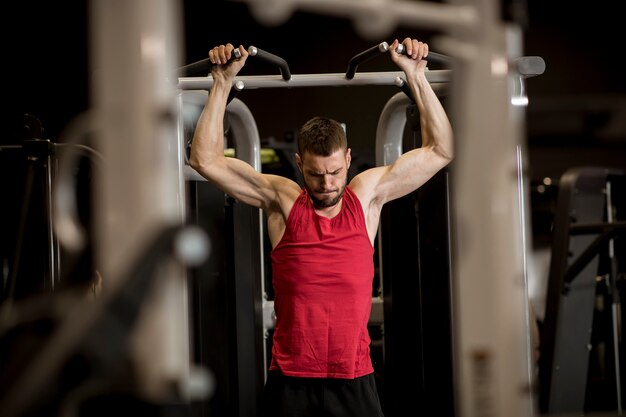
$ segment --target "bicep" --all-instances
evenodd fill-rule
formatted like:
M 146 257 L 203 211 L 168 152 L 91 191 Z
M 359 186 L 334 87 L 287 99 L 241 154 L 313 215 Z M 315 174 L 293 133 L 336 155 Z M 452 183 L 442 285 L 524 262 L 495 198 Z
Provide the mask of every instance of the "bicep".
M 234 158 L 220 158 L 204 167 L 198 167 L 197 171 L 224 192 L 238 201 L 258 208 L 267 209 L 273 206 L 279 198 L 278 195 L 280 188 L 281 179 L 275 176 L 263 174 L 257 171 L 249 164 L 241 160 Z
M 364 194 L 369 196 L 367 201 L 377 202 L 381 206 L 387 202 L 407 195 L 416 190 L 425 183 L 437 172 L 447 164 L 448 160 L 442 157 L 435 152 L 428 148 L 418 148 L 402 154 L 395 162 L 389 165 L 374 168 L 363 173 L 361 180 L 364 186 L 370 190 Z

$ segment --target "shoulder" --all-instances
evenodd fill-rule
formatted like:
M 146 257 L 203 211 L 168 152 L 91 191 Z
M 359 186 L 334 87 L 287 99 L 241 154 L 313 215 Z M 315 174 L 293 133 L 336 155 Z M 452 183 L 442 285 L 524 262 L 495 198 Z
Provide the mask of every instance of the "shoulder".
M 371 205 L 379 200 L 378 195 L 378 186 L 385 171 L 385 167 L 374 167 L 376 168 L 371 168 L 364 171 L 355 176 L 350 182 L 348 186 L 358 199 L 365 210 Z
M 296 200 L 302 191 L 302 188 L 294 181 L 289 178 L 282 176 L 277 175 L 265 174 L 264 176 L 269 184 L 269 188 L 271 189 L 274 196 L 274 200 L 282 200 L 286 199 L 294 201 Z
M 271 204 L 266 209 L 268 213 L 279 212 L 286 218 L 292 207 L 295 202 L 303 192 L 303 189 L 294 181 L 286 177 L 274 175 L 267 175 L 267 180 L 270 182 L 272 191 Z

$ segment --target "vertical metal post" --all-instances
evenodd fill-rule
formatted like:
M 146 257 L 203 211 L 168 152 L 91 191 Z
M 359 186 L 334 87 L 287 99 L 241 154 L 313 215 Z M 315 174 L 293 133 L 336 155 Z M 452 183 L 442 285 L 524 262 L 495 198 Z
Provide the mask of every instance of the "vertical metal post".
M 45 197 L 46 211 L 48 219 L 48 240 L 49 262 L 49 286 L 50 290 L 54 290 L 60 276 L 60 253 L 59 242 L 53 229 L 53 183 L 54 168 L 53 165 L 56 166 L 56 161 L 49 153 L 46 157 L 45 168 Z
M 506 27 L 500 21 L 496 2 L 482 1 L 475 5 L 482 19 L 480 27 L 464 33 L 459 31 L 441 40 L 441 46 L 449 55 L 457 57 L 452 82 L 452 117 L 457 145 L 452 170 L 454 246 L 453 252 L 455 284 L 456 342 L 458 401 L 462 417 L 527 416 L 533 412 L 528 368 L 527 311 L 527 294 L 524 277 L 523 243 L 520 227 L 521 216 L 518 193 L 516 147 L 522 143 L 520 109 L 511 106 L 511 79 L 514 75 L 509 67 L 510 55 Z
M 615 256 L 614 240 L 610 238 L 609 245 L 610 275 L 610 283 L 612 302 L 611 308 L 612 320 L 612 330 L 615 367 L 617 411 L 620 416 L 622 413 L 622 401 L 621 378 L 620 353 L 621 305 L 619 290 L 617 287 L 617 260 Z M 607 180 L 606 187 L 606 197 L 607 221 L 609 224 L 615 222 L 613 210 L 611 182 Z
M 178 1 L 160 0 L 92 0 L 90 4 L 91 31 L 90 36 L 91 47 L 92 103 L 97 119 L 96 141 L 105 162 L 96 179 L 95 222 L 96 250 L 95 259 L 104 281 L 104 288 L 124 284 L 120 279 L 150 241 L 166 227 L 182 223 L 184 216 L 184 188 L 182 148 L 177 142 L 175 88 L 167 79 L 180 64 L 181 36 L 181 6 Z M 132 337 L 132 359 L 136 363 L 140 389 L 149 397 L 162 399 L 171 394 L 172 382 L 185 381 L 189 372 L 189 349 L 187 299 L 184 271 L 173 261 L 164 260 L 164 265 L 158 272 L 164 275 L 148 300 L 143 314 Z
M 406 108 L 411 102 L 409 98 L 404 93 L 400 92 L 390 98 L 385 105 L 382 111 L 377 125 L 375 150 L 376 154 L 376 165 L 381 166 L 393 163 L 403 153 L 403 148 L 402 144 L 404 131 L 406 123 Z M 378 230 L 379 256 L 379 269 L 383 272 L 382 240 L 383 231 L 380 225 Z M 375 298 L 382 303 L 384 296 L 383 273 L 381 271 L 379 296 Z
M 261 209 L 235 202 L 233 206 L 233 235 L 235 303 L 237 378 L 237 388 L 236 397 L 240 403 L 236 415 L 243 417 L 256 416 L 261 391 L 267 376 L 266 347 L 263 324 L 263 305 L 266 301 L 265 292 L 263 239 L 264 233 L 264 217 Z M 261 145 L 257 126 L 251 111 L 241 100 L 235 98 L 227 105 L 227 112 L 230 122 L 230 127 L 235 144 L 236 157 L 249 163 L 256 171 L 261 172 Z

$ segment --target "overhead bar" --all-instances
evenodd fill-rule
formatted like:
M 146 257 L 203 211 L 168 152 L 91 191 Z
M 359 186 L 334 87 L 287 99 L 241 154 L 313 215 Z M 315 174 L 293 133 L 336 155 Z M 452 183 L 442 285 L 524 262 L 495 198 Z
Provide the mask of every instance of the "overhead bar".
M 389 72 L 373 72 L 357 73 L 353 79 L 347 79 L 343 73 L 309 74 L 300 74 L 292 75 L 290 80 L 284 80 L 281 76 L 271 75 L 245 76 L 235 77 L 234 84 L 241 80 L 247 89 L 270 88 L 314 87 L 327 86 L 361 86 L 370 85 L 397 86 L 396 78 L 400 77 L 404 79 L 404 72 L 400 71 L 391 71 Z M 178 88 L 184 90 L 208 90 L 212 88 L 213 80 L 211 76 L 206 77 L 187 77 L 179 78 Z M 429 82 L 434 83 L 446 83 L 450 81 L 451 77 L 451 70 L 432 70 L 426 72 L 426 76 Z

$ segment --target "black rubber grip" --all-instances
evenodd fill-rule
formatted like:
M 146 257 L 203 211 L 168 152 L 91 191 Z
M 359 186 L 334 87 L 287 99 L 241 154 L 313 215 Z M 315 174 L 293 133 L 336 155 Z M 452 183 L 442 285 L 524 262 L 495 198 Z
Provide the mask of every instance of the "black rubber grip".
M 411 102 L 415 103 L 415 99 L 409 86 L 402 78 L 398 77 L 395 81 L 395 85 L 400 88 L 411 101 Z
M 279 69 L 283 79 L 286 80 L 291 80 L 291 73 L 287 63 L 283 58 L 260 49 L 254 46 L 250 46 L 248 49 L 249 55 L 271 64 L 276 65 Z
M 366 50 L 352 57 L 349 63 L 345 76 L 348 79 L 353 79 L 356 72 L 357 67 L 362 63 L 372 59 L 388 51 L 388 44 L 385 42 L 381 42 L 381 43 Z

